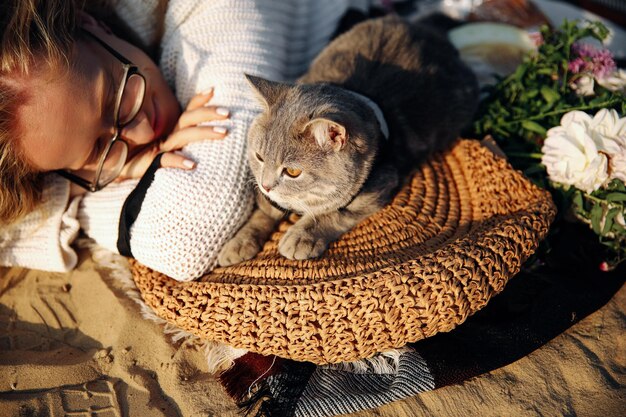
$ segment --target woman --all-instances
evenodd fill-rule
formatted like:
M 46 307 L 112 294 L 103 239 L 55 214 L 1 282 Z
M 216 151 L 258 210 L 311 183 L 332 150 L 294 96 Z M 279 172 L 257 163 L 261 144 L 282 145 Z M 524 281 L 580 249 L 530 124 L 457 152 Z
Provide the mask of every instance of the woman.
M 171 0 L 166 4 L 153 0 L 124 0 L 115 7 L 118 14 L 145 42 L 155 38 L 155 21 L 147 18 L 165 10 L 159 69 L 141 50 L 116 36 L 104 24 L 75 9 L 71 0 L 12 0 L 2 14 L 0 141 L 0 220 L 4 223 L 0 237 L 0 264 L 58 271 L 70 270 L 78 260 L 71 244 L 80 229 L 106 248 L 132 256 L 152 268 L 182 281 L 196 278 L 214 266 L 219 249 L 248 216 L 253 202 L 246 178 L 245 138 L 248 125 L 258 110 L 242 73 L 249 73 L 276 80 L 290 80 L 300 75 L 333 34 L 342 15 L 357 2 L 363 9 L 369 1 L 303 0 L 280 2 L 269 0 Z M 178 103 L 186 105 L 182 115 Z

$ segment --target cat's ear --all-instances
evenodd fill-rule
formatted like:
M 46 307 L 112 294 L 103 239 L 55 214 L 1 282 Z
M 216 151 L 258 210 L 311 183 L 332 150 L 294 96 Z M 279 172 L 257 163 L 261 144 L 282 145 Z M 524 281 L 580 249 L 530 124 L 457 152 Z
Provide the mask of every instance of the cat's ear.
M 316 118 L 305 124 L 305 130 L 307 127 L 320 147 L 324 148 L 330 146 L 335 152 L 344 148 L 348 138 L 348 134 L 345 127 L 341 124 L 326 118 Z
M 244 74 L 260 101 L 270 107 L 271 107 L 286 90 L 290 85 L 268 80 L 263 78 L 247 74 Z

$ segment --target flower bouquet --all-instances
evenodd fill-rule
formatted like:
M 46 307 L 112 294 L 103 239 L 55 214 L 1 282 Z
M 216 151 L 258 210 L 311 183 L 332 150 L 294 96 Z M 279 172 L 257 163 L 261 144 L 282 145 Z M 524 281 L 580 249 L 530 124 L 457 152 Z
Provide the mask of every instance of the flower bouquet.
M 551 190 L 560 212 L 560 219 L 575 218 L 588 224 L 608 250 L 605 261 L 600 264 L 601 269 L 610 270 L 626 258 L 626 96 L 626 71 L 618 69 L 609 50 L 587 43 L 587 39 L 605 40 L 610 32 L 599 22 L 578 22 L 566 21 L 557 29 L 542 27 L 537 50 L 529 54 L 512 74 L 487 87 L 485 99 L 481 103 L 473 129 L 475 135 L 482 136 L 491 135 L 510 159 L 511 163 L 539 185 Z

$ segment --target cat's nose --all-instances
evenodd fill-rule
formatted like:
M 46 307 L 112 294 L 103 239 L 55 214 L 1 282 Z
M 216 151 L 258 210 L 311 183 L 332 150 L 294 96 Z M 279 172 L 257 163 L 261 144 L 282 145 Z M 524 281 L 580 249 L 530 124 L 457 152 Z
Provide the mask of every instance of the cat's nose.
M 262 184 L 263 189 L 267 192 L 269 192 L 271 190 L 271 186 L 264 184 Z

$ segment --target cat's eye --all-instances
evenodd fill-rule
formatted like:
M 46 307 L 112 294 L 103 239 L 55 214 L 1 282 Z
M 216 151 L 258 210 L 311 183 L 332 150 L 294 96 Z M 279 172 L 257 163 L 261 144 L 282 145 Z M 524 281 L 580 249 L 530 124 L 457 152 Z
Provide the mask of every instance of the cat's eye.
M 301 169 L 289 168 L 284 168 L 284 173 L 286 173 L 289 177 L 294 178 L 299 177 L 297 176 L 301 175 L 302 171 Z
M 256 157 L 258 161 L 263 162 L 264 162 L 263 158 L 257 153 L 255 153 L 255 157 Z

